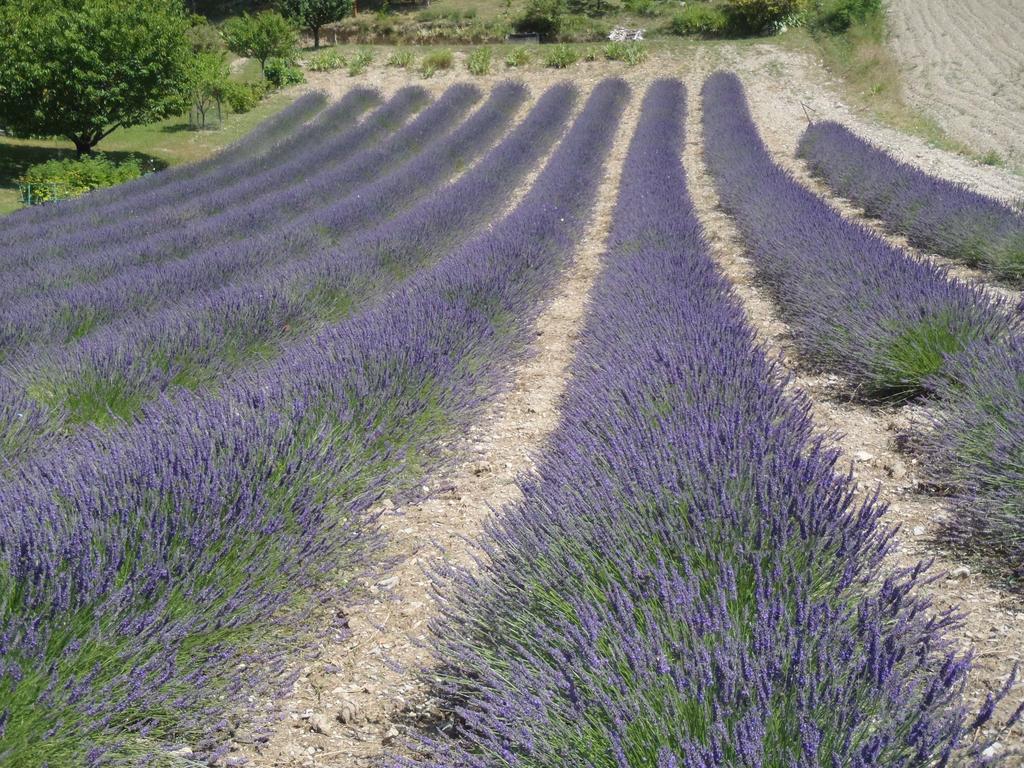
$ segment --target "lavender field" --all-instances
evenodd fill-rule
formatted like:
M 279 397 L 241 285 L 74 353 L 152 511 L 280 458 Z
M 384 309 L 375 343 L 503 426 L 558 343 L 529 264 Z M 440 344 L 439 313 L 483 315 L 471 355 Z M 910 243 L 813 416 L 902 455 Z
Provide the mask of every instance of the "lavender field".
M 801 379 L 810 372 L 836 377 L 843 401 L 870 412 L 927 414 L 900 436 L 946 510 L 934 550 L 954 564 L 984 562 L 1007 595 L 1019 596 L 1024 567 L 1024 346 L 1020 307 L 845 215 L 782 167 L 761 138 L 739 77 L 723 70 L 683 82 L 653 68 L 639 76 L 345 88 L 343 93 L 312 90 L 213 158 L 0 219 L 0 630 L 0 766 L 320 766 L 658 768 L 1019 765 L 1021 691 L 1012 662 L 990 673 L 969 641 L 968 620 L 938 592 L 942 567 L 907 554 L 882 486 L 860 479 Z M 1020 215 L 1006 207 L 897 163 L 836 124 L 809 128 L 799 153 L 828 185 L 919 245 L 982 265 L 1009 283 L 1019 280 Z M 725 217 L 753 285 L 734 285 L 711 214 Z M 749 287 L 775 312 L 792 355 L 782 355 L 743 292 Z M 298 749 L 295 732 L 317 738 Z

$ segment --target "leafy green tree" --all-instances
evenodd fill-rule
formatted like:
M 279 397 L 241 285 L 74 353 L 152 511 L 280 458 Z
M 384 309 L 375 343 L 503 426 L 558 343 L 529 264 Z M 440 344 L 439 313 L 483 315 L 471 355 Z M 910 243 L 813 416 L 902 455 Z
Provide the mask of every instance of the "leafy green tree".
M 193 15 L 191 19 L 191 27 L 188 32 L 187 36 L 193 51 L 197 53 L 209 53 L 224 52 L 226 47 L 219 30 L 200 15 Z
M 240 17 L 228 20 L 222 27 L 222 33 L 229 50 L 237 55 L 256 59 L 260 64 L 262 73 L 265 69 L 266 61 L 270 58 L 279 58 L 289 61 L 294 61 L 298 42 L 296 30 L 292 23 L 277 12 L 265 11 L 254 15 L 244 14 Z
M 281 11 L 285 16 L 301 26 L 309 29 L 313 36 L 315 49 L 320 48 L 320 31 L 324 25 L 337 21 L 352 13 L 354 5 L 353 0 L 280 0 L 279 7 Z
M 515 20 L 514 25 L 517 30 L 521 32 L 536 33 L 545 38 L 555 39 L 562 28 L 568 8 L 566 0 L 529 0 L 521 16 Z
M 729 0 L 723 7 L 732 32 L 742 34 L 757 34 L 767 30 L 773 30 L 800 11 L 801 4 L 800 0 Z
M 73 142 L 79 155 L 90 152 L 95 145 L 117 128 L 147 123 L 182 112 L 186 106 L 191 52 L 186 34 L 190 24 L 180 0 L 3 0 L 0 4 L 0 28 L 8 30 L 0 36 L 0 126 L 17 135 L 64 136 Z
M 216 106 L 219 112 L 222 103 L 227 96 L 230 87 L 229 78 L 229 68 L 222 53 L 200 52 L 195 55 L 192 65 L 189 93 L 201 127 L 205 127 L 207 114 L 212 107 Z

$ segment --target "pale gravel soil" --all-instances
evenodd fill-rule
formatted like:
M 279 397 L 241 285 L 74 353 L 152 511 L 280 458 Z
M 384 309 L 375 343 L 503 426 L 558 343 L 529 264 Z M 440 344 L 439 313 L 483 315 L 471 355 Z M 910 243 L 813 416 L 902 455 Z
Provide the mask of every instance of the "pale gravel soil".
M 1024 178 L 1004 168 L 982 165 L 966 157 L 931 146 L 921 138 L 908 135 L 874 121 L 844 103 L 838 95 L 837 83 L 819 62 L 812 57 L 767 43 L 744 46 L 724 46 L 701 51 L 701 58 L 710 65 L 733 70 L 745 81 L 752 110 L 762 131 L 766 129 L 777 139 L 774 148 L 781 154 L 792 158 L 808 120 L 834 120 L 847 126 L 859 136 L 934 175 L 965 184 L 976 191 L 1010 203 L 1024 200 Z M 1020 133 L 1024 115 L 1023 111 L 1016 122 Z
M 888 0 L 887 7 L 892 47 L 903 70 L 903 85 L 911 101 L 934 117 L 945 130 L 980 152 L 995 150 L 1019 167 L 1024 167 L 1024 44 L 1024 0 Z
M 291 696 L 283 703 L 284 719 L 267 744 L 256 751 L 249 745 L 240 750 L 258 766 L 374 765 L 388 749 L 400 743 L 408 722 L 433 715 L 435 708 L 418 676 L 431 667 L 426 624 L 435 614 L 426 568 L 438 556 L 465 567 L 472 563 L 468 541 L 479 535 L 490 510 L 520 498 L 516 478 L 533 467 L 533 458 L 558 422 L 557 403 L 568 382 L 568 368 L 610 223 L 625 148 L 635 122 L 639 101 L 635 93 L 620 127 L 589 227 L 578 247 L 572 267 L 538 320 L 529 357 L 510 371 L 511 387 L 493 402 L 458 447 L 459 462 L 424 481 L 424 500 L 395 507 L 387 501 L 381 526 L 389 542 L 384 557 L 395 562 L 383 580 L 363 585 L 369 599 L 349 610 L 350 637 L 321 649 L 320 658 L 304 670 Z
M 949 273 L 963 280 L 980 285 L 993 296 L 1015 302 L 1020 300 L 1021 292 L 996 283 L 987 272 L 911 246 L 904 236 L 887 231 L 880 221 L 867 217 L 862 208 L 850 201 L 834 196 L 826 185 L 808 173 L 806 164 L 795 155 L 797 142 L 807 125 L 808 113 L 815 119 L 831 119 L 846 123 L 860 135 L 877 145 L 885 146 L 885 130 L 858 121 L 845 114 L 843 108 L 827 107 L 829 100 L 820 94 L 811 97 L 804 91 L 813 71 L 806 71 L 806 57 L 779 51 L 764 64 L 751 64 L 747 61 L 730 61 L 729 68 L 737 72 L 744 81 L 753 118 L 767 147 L 777 163 L 790 172 L 799 182 L 822 198 L 836 211 L 870 229 L 885 240 L 908 252 L 917 258 L 930 260 L 946 268 Z M 978 190 L 1003 200 L 1024 199 L 1024 178 L 974 164 L 963 170 L 950 163 L 946 173 L 929 171 L 937 175 L 966 183 Z M 783 71 L 797 73 L 798 77 L 782 85 L 769 71 L 778 71 L 779 66 Z M 929 151 L 943 160 L 960 159 L 955 155 L 935 149 Z M 815 91 L 824 92 L 819 86 Z
M 691 97 L 685 162 L 694 202 L 722 269 L 733 283 L 759 339 L 793 377 L 789 385 L 811 396 L 815 422 L 820 430 L 830 435 L 844 456 L 839 468 L 852 470 L 862 496 L 878 492 L 880 500 L 890 505 L 883 522 L 899 527 L 895 535 L 896 548 L 889 565 L 908 568 L 923 559 L 935 561 L 931 571 L 941 577 L 921 590 L 939 609 L 954 608 L 964 614 L 962 648 L 974 648 L 978 659 L 969 682 L 968 697 L 978 704 L 987 692 L 997 689 L 1024 655 L 1024 604 L 982 575 L 974 573 L 933 543 L 939 521 L 950 512 L 949 501 L 921 492 L 926 475 L 917 458 L 897 451 L 896 440 L 901 435 L 927 428 L 929 414 L 915 407 L 870 406 L 850 401 L 840 377 L 810 370 L 798 359 L 789 331 L 766 292 L 757 283 L 734 222 L 721 209 L 701 153 L 700 101 Z M 769 87 L 757 73 L 747 72 L 744 78 L 755 118 L 770 147 L 779 125 L 767 110 L 757 108 L 753 92 Z M 1001 712 L 1007 713 L 1024 698 L 1024 684 L 1018 683 Z M 1024 731 L 1019 725 L 1006 743 L 1024 747 Z M 776 159 L 792 169 L 785 153 L 775 152 Z
M 810 58 L 768 44 L 707 46 L 684 60 L 657 57 L 631 70 L 617 63 L 581 64 L 565 73 L 533 67 L 520 73 L 497 66 L 495 75 L 472 79 L 484 88 L 512 76 L 526 81 L 535 99 L 547 85 L 570 78 L 586 94 L 595 83 L 609 75 L 624 76 L 635 89 L 599 194 L 596 215 L 555 298 L 536 322 L 537 338 L 526 361 L 510 370 L 510 385 L 452 450 L 455 461 L 425 481 L 424 500 L 384 510 L 383 524 L 394 565 L 382 578 L 363 585 L 364 601 L 346 609 L 352 635 L 321 647 L 281 706 L 283 720 L 259 751 L 243 743 L 237 747 L 256 766 L 367 766 L 400 745 L 409 724 L 437 713 L 420 681 L 431 663 L 426 625 L 435 614 L 425 569 L 439 555 L 463 565 L 471 562 L 469 544 L 493 509 L 519 498 L 515 478 L 529 469 L 558 420 L 558 405 L 610 222 L 619 173 L 643 90 L 655 77 L 683 77 L 689 90 L 687 140 L 684 157 L 692 193 L 721 267 L 731 279 L 761 340 L 794 376 L 792 383 L 812 396 L 818 428 L 836 436 L 844 467 L 852 467 L 863 494 L 876 491 L 890 506 L 885 522 L 900 526 L 892 565 L 910 565 L 922 558 L 935 558 L 934 572 L 957 572 L 957 578 L 940 578 L 924 589 L 938 607 L 956 607 L 965 613 L 964 644 L 977 647 L 978 665 L 969 685 L 974 700 L 998 685 L 1024 650 L 1024 604 L 976 573 L 965 574 L 960 563 L 931 543 L 938 519 L 949 510 L 945 501 L 917 491 L 924 476 L 915 458 L 895 451 L 896 435 L 924 426 L 928 415 L 914 409 L 875 408 L 848 402 L 840 379 L 808 371 L 797 362 L 785 327 L 764 291 L 756 286 L 732 221 L 720 210 L 700 154 L 700 88 L 706 75 L 718 68 L 731 68 L 743 78 L 756 120 L 776 158 L 817 191 L 822 192 L 792 154 L 807 117 L 835 119 L 930 172 L 959 181 L 1007 201 L 1024 196 L 1024 180 L 1001 169 L 981 166 L 865 120 L 841 103 L 822 68 Z M 405 83 L 420 83 L 434 95 L 467 75 L 460 64 L 425 81 L 410 73 L 374 66 L 368 77 L 350 78 L 343 73 L 311 73 L 309 87 L 324 88 L 337 97 L 355 85 L 378 85 L 387 96 Z M 844 215 L 857 218 L 859 211 L 845 202 L 830 200 Z M 957 267 L 963 278 L 985 280 L 982 274 Z M 1024 698 L 1024 686 L 1018 685 L 1011 698 Z M 1018 732 L 1011 743 L 1024 745 Z

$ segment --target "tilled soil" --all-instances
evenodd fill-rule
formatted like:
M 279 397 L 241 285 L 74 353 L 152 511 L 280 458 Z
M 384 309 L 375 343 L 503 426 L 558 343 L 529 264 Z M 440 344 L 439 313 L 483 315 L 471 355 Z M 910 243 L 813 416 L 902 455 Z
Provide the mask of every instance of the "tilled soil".
M 490 511 L 519 497 L 515 477 L 529 470 L 558 419 L 559 402 L 612 213 L 620 170 L 644 88 L 657 77 L 681 77 L 688 86 L 688 131 L 684 157 L 693 198 L 723 270 L 733 282 L 762 341 L 794 375 L 791 385 L 811 395 L 819 429 L 832 435 L 865 495 L 876 491 L 890 505 L 885 522 L 898 527 L 892 567 L 934 558 L 933 572 L 942 575 L 923 589 L 937 608 L 955 607 L 964 613 L 963 648 L 975 647 L 978 661 L 967 692 L 974 701 L 1001 684 L 1024 648 L 1024 602 L 933 544 L 937 523 L 949 510 L 945 501 L 926 494 L 920 459 L 897 451 L 897 435 L 926 426 L 928 414 L 912 407 L 878 407 L 849 402 L 841 379 L 806 369 L 795 356 L 785 326 L 766 293 L 758 287 L 732 221 L 720 210 L 701 156 L 699 91 L 705 76 L 719 67 L 734 70 L 744 79 L 753 114 L 772 153 L 802 181 L 824 194 L 792 154 L 807 119 L 839 119 L 863 136 L 929 171 L 1006 200 L 1024 197 L 1024 180 L 1003 170 L 975 164 L 863 119 L 840 102 L 821 67 L 813 59 L 767 44 L 702 46 L 685 60 L 659 55 L 634 68 L 608 63 L 582 63 L 567 73 L 534 68 L 473 79 L 485 89 L 512 74 L 528 82 L 536 97 L 547 85 L 569 78 L 585 94 L 604 76 L 623 76 L 635 89 L 612 153 L 591 226 L 556 297 L 539 318 L 530 358 L 510 371 L 510 386 L 454 449 L 457 461 L 424 482 L 422 502 L 384 509 L 383 525 L 393 566 L 384 576 L 362 586 L 365 598 L 358 606 L 346 606 L 352 636 L 321 648 L 318 659 L 305 668 L 292 693 L 281 705 L 282 722 L 260 748 L 240 744 L 240 751 L 256 766 L 366 766 L 401 746 L 408 724 L 438 714 L 423 683 L 431 663 L 427 625 L 435 614 L 424 566 L 438 555 L 463 565 L 471 562 L 469 541 L 479 534 Z M 457 68 L 426 81 L 396 70 L 372 70 L 368 78 L 353 79 L 338 73 L 310 76 L 311 87 L 325 87 L 337 96 L 355 84 L 377 84 L 386 94 L 409 82 L 423 82 L 434 94 L 466 75 Z M 957 276 L 987 284 L 983 274 L 955 266 Z M 845 202 L 830 201 L 844 216 L 859 217 L 859 211 Z M 1010 699 L 1024 698 L 1024 686 L 1018 684 Z M 1011 743 L 1024 746 L 1024 737 L 1015 733 Z M 994 294 L 1015 295 L 990 286 Z
M 1021 129 L 1024 101 L 1024 0 L 891 0 L 887 3 L 892 46 L 904 71 L 903 85 L 911 101 L 930 114 L 952 135 L 962 139 L 978 152 L 994 150 L 1018 166 L 1024 166 L 1024 134 Z

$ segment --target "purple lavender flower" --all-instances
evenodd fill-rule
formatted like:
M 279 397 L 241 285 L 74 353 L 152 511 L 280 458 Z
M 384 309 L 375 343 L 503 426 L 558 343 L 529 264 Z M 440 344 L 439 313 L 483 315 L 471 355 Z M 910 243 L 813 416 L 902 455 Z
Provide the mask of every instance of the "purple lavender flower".
M 686 189 L 682 165 L 684 90 L 676 80 L 651 85 L 624 166 L 610 240 L 563 404 L 563 416 L 533 475 L 522 481 L 523 500 L 502 511 L 489 528 L 478 573 L 444 567 L 437 575 L 441 619 L 434 627 L 445 696 L 460 725 L 456 737 L 422 736 L 418 757 L 392 760 L 407 767 L 566 766 L 923 766 L 939 763 L 960 738 L 966 719 L 959 699 L 969 661 L 949 652 L 945 632 L 956 622 L 948 615 L 934 616 L 913 591 L 922 570 L 889 574 L 881 564 L 891 535 L 878 521 L 884 509 L 874 501 L 855 502 L 850 479 L 835 472 L 836 452 L 814 436 L 806 398 L 785 393 L 781 372 L 757 345 L 740 304 L 711 257 Z
M 0 481 L 0 663 L 25 674 L 0 676 L 7 727 L 0 739 L 0 757 L 18 764 L 83 764 L 88 759 L 137 763 L 161 751 L 160 744 L 190 743 L 199 755 L 218 754 L 216 724 L 252 692 L 269 695 L 289 676 L 286 652 L 311 639 L 301 618 L 321 600 L 345 600 L 332 576 L 372 566 L 379 539 L 369 505 L 383 493 L 401 492 L 441 455 L 436 439 L 457 434 L 504 383 L 510 361 L 524 349 L 533 319 L 570 256 L 587 219 L 629 89 L 619 80 L 599 84 L 525 198 L 512 213 L 457 247 L 374 307 L 327 326 L 273 364 L 210 391 L 151 403 L 138 423 L 107 432 L 89 431 L 18 467 L 14 477 Z M 574 93 L 563 86 L 541 101 L 550 125 L 539 117 L 498 147 L 494 169 L 502 159 L 530 157 L 524 137 L 556 137 Z
M 976 341 L 1004 338 L 1018 326 L 1003 301 L 992 301 L 982 290 L 950 277 L 941 267 L 912 258 L 862 226 L 845 220 L 773 162 L 750 117 L 742 86 L 736 75 L 719 72 L 710 77 L 703 88 L 705 157 L 722 201 L 742 232 L 760 281 L 770 290 L 793 331 L 802 354 L 822 368 L 840 373 L 871 396 L 907 397 L 925 391 L 933 377 L 942 373 L 946 359 Z
M 834 192 L 860 205 L 868 215 L 882 220 L 889 229 L 904 235 L 916 246 L 992 271 L 997 277 L 1018 284 L 1024 279 L 1024 215 L 995 199 L 976 193 L 963 184 L 934 177 L 872 145 L 838 123 L 823 121 L 810 125 L 801 138 L 796 154 L 806 161 L 811 173 L 823 180 Z

